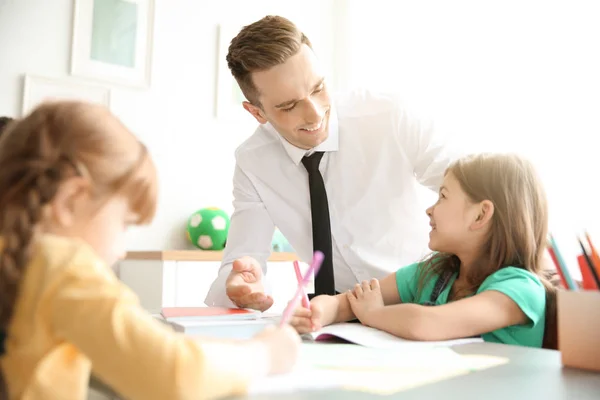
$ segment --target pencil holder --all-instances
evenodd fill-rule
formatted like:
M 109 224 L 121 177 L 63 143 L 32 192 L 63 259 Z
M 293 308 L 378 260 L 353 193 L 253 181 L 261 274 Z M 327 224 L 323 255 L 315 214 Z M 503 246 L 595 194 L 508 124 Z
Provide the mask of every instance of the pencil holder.
M 600 372 L 600 291 L 559 291 L 557 300 L 558 314 L 558 344 L 563 366 L 592 370 Z

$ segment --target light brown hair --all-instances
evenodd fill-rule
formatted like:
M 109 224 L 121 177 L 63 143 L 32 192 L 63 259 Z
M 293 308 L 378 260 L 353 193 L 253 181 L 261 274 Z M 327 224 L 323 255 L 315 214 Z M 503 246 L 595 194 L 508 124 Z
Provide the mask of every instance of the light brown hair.
M 257 106 L 261 106 L 258 98 L 260 94 L 252 79 L 252 73 L 267 70 L 273 67 L 284 63 L 291 57 L 299 52 L 303 44 L 312 48 L 311 43 L 304 33 L 300 31 L 296 25 L 286 18 L 279 16 L 267 16 L 249 25 L 243 27 L 236 37 L 231 41 L 226 58 L 228 66 L 247 100 Z
M 476 267 L 472 269 L 472 275 L 468 277 L 471 284 L 470 292 L 474 293 L 486 278 L 503 267 L 512 266 L 522 268 L 538 276 L 546 290 L 546 323 L 543 347 L 556 348 L 556 293 L 558 282 L 556 270 L 544 262 L 544 254 L 546 250 L 548 237 L 548 208 L 544 188 L 532 164 L 522 157 L 511 154 L 480 154 L 463 158 L 455 162 L 447 169 L 446 174 L 450 173 L 457 179 L 466 195 L 475 203 L 487 200 L 493 202 L 494 208 L 488 239 Z M 455 255 L 443 253 L 434 253 L 424 262 L 419 281 L 420 291 L 431 278 L 438 276 L 447 270 L 459 271 L 460 261 Z
M 61 183 L 68 178 L 79 174 L 91 182 L 92 195 L 103 201 L 117 194 L 125 196 L 129 201 L 131 210 L 139 215 L 138 223 L 143 224 L 152 220 L 156 207 L 157 187 L 155 167 L 145 148 L 125 126 L 104 107 L 80 102 L 64 101 L 42 104 L 21 120 L 13 122 L 0 140 L 0 236 L 3 240 L 3 247 L 0 251 L 0 330 L 6 331 L 10 321 L 18 293 L 20 282 L 34 247 L 43 207 L 52 201 Z

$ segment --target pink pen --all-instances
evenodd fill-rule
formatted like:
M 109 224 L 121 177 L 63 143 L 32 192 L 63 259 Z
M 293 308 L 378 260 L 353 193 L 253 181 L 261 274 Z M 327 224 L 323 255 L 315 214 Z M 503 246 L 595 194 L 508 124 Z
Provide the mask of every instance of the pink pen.
M 301 283 L 303 278 L 302 277 L 298 262 L 296 259 L 293 263 L 296 276 L 298 284 L 300 284 Z M 302 304 L 304 308 L 310 309 L 310 302 L 308 297 L 305 291 L 303 289 L 302 291 Z
M 323 253 L 319 251 L 315 251 L 314 255 L 313 260 L 308 270 L 302 280 L 298 283 L 298 287 L 296 292 L 294 296 L 284 311 L 282 318 L 280 322 L 280 326 L 282 326 L 288 322 L 305 287 L 308 283 L 310 276 L 314 274 L 316 276 L 320 267 L 324 257 Z

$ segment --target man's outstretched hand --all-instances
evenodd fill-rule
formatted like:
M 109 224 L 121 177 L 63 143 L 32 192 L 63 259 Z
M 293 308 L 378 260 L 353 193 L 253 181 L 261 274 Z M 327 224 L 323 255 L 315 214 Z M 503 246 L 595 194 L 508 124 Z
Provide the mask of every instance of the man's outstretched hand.
M 270 308 L 273 304 L 273 298 L 265 294 L 262 279 L 263 275 L 261 266 L 254 258 L 246 256 L 236 260 L 233 263 L 232 269 L 226 281 L 226 294 L 238 307 L 258 310 L 262 312 Z

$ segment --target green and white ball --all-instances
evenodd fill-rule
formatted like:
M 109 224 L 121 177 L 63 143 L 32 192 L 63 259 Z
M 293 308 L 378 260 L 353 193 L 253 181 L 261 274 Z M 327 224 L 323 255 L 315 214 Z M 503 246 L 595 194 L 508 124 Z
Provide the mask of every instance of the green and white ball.
M 223 250 L 225 246 L 230 224 L 230 218 L 226 212 L 216 207 L 209 207 L 198 210 L 189 217 L 187 225 L 187 237 L 193 245 L 203 250 Z

